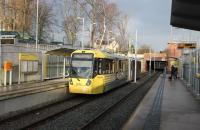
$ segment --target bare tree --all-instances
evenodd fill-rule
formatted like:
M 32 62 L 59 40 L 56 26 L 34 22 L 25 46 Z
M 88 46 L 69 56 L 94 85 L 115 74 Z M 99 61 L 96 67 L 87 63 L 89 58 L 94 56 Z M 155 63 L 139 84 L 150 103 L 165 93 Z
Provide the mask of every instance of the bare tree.
M 128 26 L 128 16 L 126 15 L 122 15 L 120 19 L 121 19 L 121 20 L 117 22 L 117 26 L 119 33 L 117 38 L 118 40 L 118 42 L 120 46 L 119 51 L 126 52 L 128 51 L 128 44 L 129 40 L 128 31 L 127 24 Z
M 29 32 L 31 27 L 31 19 L 32 15 L 31 13 L 32 9 L 33 9 L 31 5 L 33 2 L 33 0 L 9 0 L 6 2 L 3 0 L 1 0 L 0 3 L 0 16 L 3 20 L 2 21 L 4 25 L 5 28 L 5 26 L 8 27 L 4 29 L 9 30 L 21 32 Z
M 120 13 L 118 8 L 116 4 L 114 3 L 109 3 L 105 5 L 106 19 L 107 20 L 106 25 L 108 29 L 108 30 L 113 31 L 113 29 L 115 28 L 114 24 L 115 25 L 117 21 L 118 23 L 118 18 L 120 17 Z
M 33 0 L 26 1 L 28 0 L 26 0 L 24 3 L 23 13 L 24 17 L 22 18 L 24 19 L 23 22 L 24 20 L 23 25 L 23 35 L 25 31 L 26 32 L 30 32 L 31 27 L 31 23 L 32 23 L 30 19 L 31 19 L 32 15 L 31 14 L 33 9 L 31 5 L 33 1 Z
M 106 1 L 104 0 L 85 0 L 81 2 L 80 0 L 79 0 L 79 4 L 81 5 L 84 10 L 86 15 L 91 22 L 92 24 L 91 28 L 91 32 L 90 32 L 91 34 L 90 41 L 92 44 L 93 47 L 93 43 L 94 41 L 95 35 L 98 35 L 101 40 L 102 41 L 104 33 L 105 33 L 105 9 Z M 95 24 L 92 23 L 97 23 Z
M 109 33 L 109 32 L 114 30 L 113 28 L 113 24 L 116 20 L 119 15 L 119 12 L 116 4 L 114 3 L 110 3 L 105 0 L 76 0 L 77 2 L 85 12 L 85 17 L 86 15 L 89 21 L 90 19 L 91 29 L 90 41 L 92 44 L 93 47 L 94 40 L 96 36 L 96 39 L 100 39 L 101 43 L 100 41 L 101 44 L 102 40 L 105 40 L 105 36 L 106 32 Z
M 46 2 L 48 1 L 42 0 L 44 1 L 40 1 L 39 6 L 39 10 L 38 25 L 38 35 L 39 43 L 43 42 L 42 41 L 47 39 L 48 37 L 49 39 L 49 33 L 51 32 L 51 28 L 54 23 L 55 23 L 54 21 L 53 6 L 53 2 L 50 6 L 50 4 Z M 33 12 L 34 20 L 33 18 L 33 23 L 35 23 L 36 17 L 36 10 L 34 10 Z M 36 6 L 36 3 L 35 4 Z M 34 29 L 33 30 L 34 32 Z
M 80 16 L 82 16 L 83 12 L 81 11 L 80 6 L 77 2 L 78 1 L 70 0 L 64 0 L 63 9 L 64 22 L 63 20 L 64 31 L 66 35 L 67 41 L 70 44 L 72 44 L 72 46 L 76 43 L 77 39 L 77 33 L 79 32 L 80 22 L 77 18 Z

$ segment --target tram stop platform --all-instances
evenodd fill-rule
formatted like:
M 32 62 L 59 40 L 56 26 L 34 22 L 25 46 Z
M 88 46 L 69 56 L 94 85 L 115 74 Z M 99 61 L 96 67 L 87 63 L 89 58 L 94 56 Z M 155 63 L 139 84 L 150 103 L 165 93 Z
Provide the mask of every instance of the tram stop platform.
M 10 85 L 4 86 L 0 86 L 0 101 L 3 100 L 4 100 L 17 97 L 33 94 L 35 93 L 39 93 L 56 89 L 63 88 L 67 86 L 68 86 L 68 79 L 66 78 L 64 79 L 57 79 L 42 81 L 26 83 Z
M 187 87 L 183 84 L 181 80 L 177 79 L 171 81 L 168 79 L 169 75 L 161 75 L 146 95 L 129 120 L 123 128 L 125 130 L 200 130 L 200 105 L 198 100 L 193 97 L 191 93 L 187 90 Z

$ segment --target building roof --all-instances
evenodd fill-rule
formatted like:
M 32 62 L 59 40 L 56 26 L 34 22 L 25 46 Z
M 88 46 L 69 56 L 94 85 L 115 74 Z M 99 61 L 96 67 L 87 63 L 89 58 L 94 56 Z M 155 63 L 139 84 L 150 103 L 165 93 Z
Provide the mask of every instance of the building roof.
M 111 53 L 99 50 L 77 50 L 72 53 L 93 53 L 95 58 L 101 58 L 116 59 L 116 58 L 119 59 L 124 59 L 129 58 L 120 54 Z
M 54 55 L 65 56 L 71 56 L 71 54 L 74 50 L 75 49 L 63 48 L 58 48 L 60 49 L 56 49 L 49 51 L 47 51 L 46 54 Z

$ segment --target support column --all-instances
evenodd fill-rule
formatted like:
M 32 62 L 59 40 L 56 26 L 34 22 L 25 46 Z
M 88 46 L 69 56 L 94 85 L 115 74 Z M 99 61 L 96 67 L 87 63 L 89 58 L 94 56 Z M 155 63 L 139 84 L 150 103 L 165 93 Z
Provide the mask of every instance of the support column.
M 197 44 L 196 57 L 196 73 L 199 73 L 199 61 L 200 63 L 199 58 L 199 52 L 200 50 L 197 49 L 199 49 L 198 42 Z M 196 95 L 199 96 L 200 96 L 200 79 L 196 79 L 197 81 L 197 90 Z
M 12 85 L 12 70 L 10 70 L 9 75 L 9 85 Z
M 4 70 L 4 86 L 8 85 L 7 84 L 7 72 L 8 71 Z
M 189 55 L 190 59 L 189 64 L 189 75 L 188 84 L 187 85 L 189 89 L 191 86 L 191 72 L 192 62 L 191 64 L 192 60 L 191 50 L 188 51 L 191 51 L 189 53 L 190 57 Z
M 149 62 L 149 76 L 151 76 L 151 47 L 150 49 Z
M 137 78 L 137 37 L 138 39 L 137 34 L 137 29 L 136 31 L 136 39 L 135 43 L 136 41 L 135 46 L 135 66 L 134 70 L 135 68 L 134 75 L 134 81 L 136 84 Z
M 63 65 L 63 80 L 65 78 L 66 68 L 66 58 L 64 56 Z
M 21 60 L 19 59 L 18 74 L 18 84 L 22 83 L 21 82 Z
M 42 72 L 41 77 L 41 81 L 44 81 L 46 72 L 46 68 L 44 67 L 48 67 L 46 65 L 46 58 L 44 54 L 42 52 L 42 61 L 41 59 L 42 65 L 41 64 L 42 68 Z
M 57 59 L 56 66 L 56 78 L 60 77 L 59 76 L 59 56 L 56 56 L 56 61 Z

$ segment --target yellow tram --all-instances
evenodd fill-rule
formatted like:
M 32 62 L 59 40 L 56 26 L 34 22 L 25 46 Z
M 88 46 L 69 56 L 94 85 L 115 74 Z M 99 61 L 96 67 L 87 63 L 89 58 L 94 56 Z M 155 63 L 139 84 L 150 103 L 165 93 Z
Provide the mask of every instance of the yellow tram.
M 120 56 L 115 54 L 109 54 L 109 53 L 98 50 L 77 50 L 72 53 L 71 58 L 70 78 L 69 79 L 69 92 L 71 93 L 92 94 L 98 94 L 103 93 L 128 82 L 128 81 L 133 79 L 133 70 L 134 68 L 132 60 L 129 58 L 124 56 Z M 140 73 L 140 71 L 137 72 Z

